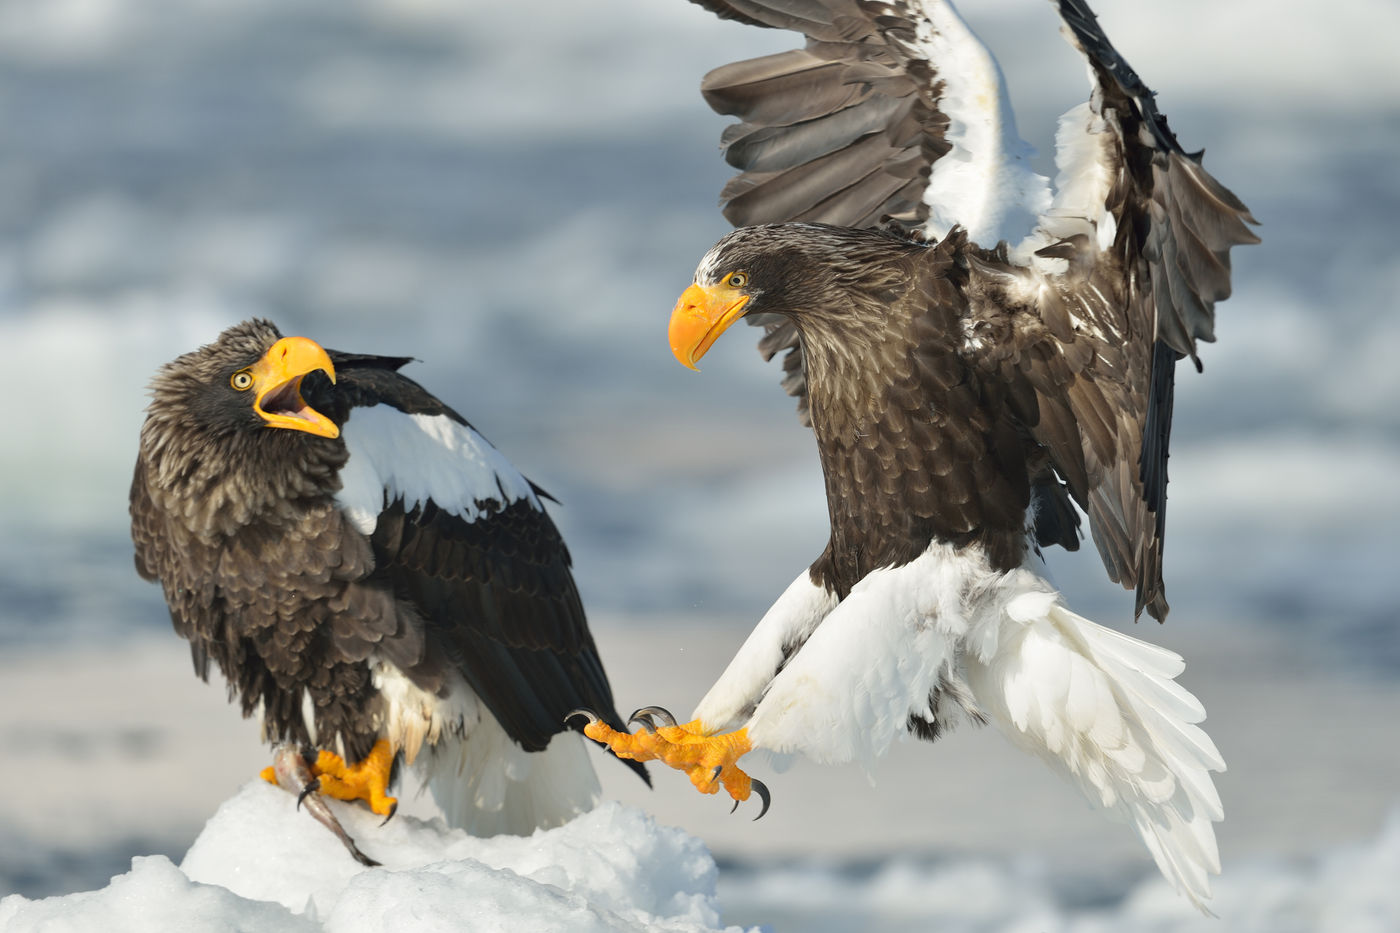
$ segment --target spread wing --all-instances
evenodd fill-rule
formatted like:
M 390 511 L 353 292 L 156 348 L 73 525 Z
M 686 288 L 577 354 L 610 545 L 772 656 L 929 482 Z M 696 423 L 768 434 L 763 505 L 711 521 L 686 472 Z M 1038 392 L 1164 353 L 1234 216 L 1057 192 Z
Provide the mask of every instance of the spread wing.
M 1136 590 L 1136 608 L 1162 620 L 1168 611 L 1161 580 L 1168 454 L 1176 361 L 1188 355 L 1198 364 L 1196 341 L 1214 339 L 1214 304 L 1230 295 L 1230 247 L 1259 241 L 1246 224 L 1254 221 L 1245 206 L 1202 168 L 1199 154 L 1189 155 L 1179 145 L 1148 90 L 1112 46 L 1082 0 L 1060 0 L 1069 38 L 1087 57 L 1094 84 L 1091 99 L 1061 119 L 1056 199 L 1035 234 L 1006 255 L 972 257 L 972 327 L 995 329 L 995 320 L 1004 315 L 1014 334 L 1008 342 L 989 341 L 988 357 L 1000 357 L 1007 378 L 1029 381 L 1038 396 L 1040 419 L 1032 430 L 1089 519 L 1094 540 L 1112 579 Z
M 513 739 L 530 751 L 543 749 L 575 707 L 593 708 L 619 728 L 621 724 L 571 573 L 569 552 L 541 500 L 541 493 L 460 416 L 412 381 L 387 368 L 347 366 L 337 358 L 337 393 L 352 403 L 342 431 L 350 456 L 341 473 L 340 507 L 370 540 L 376 564 L 372 580 L 382 581 L 423 616 L 430 643 L 442 650 Z
M 715 111 L 740 118 L 723 132 L 722 146 L 727 162 L 742 170 L 721 192 L 724 215 L 736 225 L 805 221 L 862 227 L 893 221 L 937 238 L 960 224 L 975 242 L 991 244 L 1029 234 L 1036 215 L 1050 203 L 1047 182 L 1028 167 L 1032 149 L 1019 138 L 998 65 L 950 4 L 942 0 L 874 2 L 851 0 L 694 0 L 721 16 L 753 24 L 796 30 L 808 38 L 804 48 L 722 66 L 703 78 L 702 93 Z M 809 426 L 805 376 L 795 328 L 783 318 L 755 316 L 749 322 L 766 328 L 759 347 L 766 360 L 785 352 L 783 387 L 798 400 L 799 418 Z
M 695 0 L 723 17 L 804 33 L 805 48 L 725 66 L 707 75 L 701 88 L 712 107 L 742 121 L 726 129 L 722 141 L 728 161 L 742 170 L 723 190 L 724 214 L 736 224 L 807 220 L 862 227 L 892 220 L 927 236 L 944 237 L 955 223 L 967 228 L 971 241 L 999 249 L 972 250 L 970 353 L 1034 389 L 1041 415 L 1033 433 L 1090 521 L 1093 536 L 1111 578 L 1137 590 L 1137 608 L 1162 619 L 1168 611 L 1160 580 L 1167 455 L 1176 359 L 1196 355 L 1196 341 L 1213 339 L 1214 303 L 1230 294 L 1229 248 L 1254 241 L 1248 210 L 1180 147 L 1141 81 L 1111 45 L 1082 0 L 1057 0 L 1067 35 L 1088 61 L 1093 82 L 1091 100 L 1061 118 L 1055 193 L 1028 168 L 1029 149 L 1017 135 L 998 66 L 945 0 Z M 784 319 L 756 319 L 766 332 L 758 345 L 766 360 L 783 353 L 783 388 L 799 399 L 799 417 L 808 425 L 805 372 L 796 330 Z

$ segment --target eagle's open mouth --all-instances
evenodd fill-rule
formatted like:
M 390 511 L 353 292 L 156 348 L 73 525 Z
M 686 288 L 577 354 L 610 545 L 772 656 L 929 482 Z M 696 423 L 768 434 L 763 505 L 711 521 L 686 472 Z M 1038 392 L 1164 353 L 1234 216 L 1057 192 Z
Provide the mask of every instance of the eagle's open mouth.
M 331 438 L 339 437 L 339 429 L 329 418 L 306 403 L 300 392 L 303 377 L 312 372 L 324 371 L 333 384 L 335 380 L 334 366 L 325 350 L 313 341 L 301 336 L 279 339 L 249 371 L 254 376 L 257 393 L 253 408 L 270 427 L 291 429 Z
M 303 420 L 311 420 L 311 416 L 316 413 L 307 404 L 300 394 L 300 387 L 304 376 L 299 376 L 269 391 L 259 402 L 259 407 L 263 413 L 299 418 Z

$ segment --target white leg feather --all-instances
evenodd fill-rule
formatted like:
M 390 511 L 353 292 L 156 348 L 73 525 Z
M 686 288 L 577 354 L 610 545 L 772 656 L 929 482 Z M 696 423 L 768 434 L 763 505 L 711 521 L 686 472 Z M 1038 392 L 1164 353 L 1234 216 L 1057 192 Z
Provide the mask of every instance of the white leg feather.
M 1216 748 L 1198 724 L 1206 715 L 1201 703 L 1173 680 L 1185 667 L 1175 653 L 1099 626 L 1066 609 L 1055 590 L 1028 565 L 1008 573 L 995 572 L 979 550 L 934 543 L 916 561 L 870 573 L 841 601 L 801 578 L 778 600 L 696 712 L 707 725 L 728 724 L 747 713 L 748 736 L 755 748 L 803 755 L 818 762 L 872 761 L 909 728 L 910 717 L 946 725 L 962 714 L 995 722 L 1014 743 L 1052 764 L 1092 800 L 1135 827 L 1166 878 L 1202 910 L 1210 895 L 1209 874 L 1221 871 L 1213 826 L 1224 814 L 1209 772 L 1226 768 Z
M 998 588 L 995 611 L 980 613 L 968 641 L 980 648 L 964 654 L 967 682 L 982 713 L 1001 728 L 1016 745 L 1044 759 L 1079 786 L 1086 795 L 1135 827 L 1166 878 L 1201 910 L 1210 896 L 1209 874 L 1221 871 L 1213 824 L 1224 814 L 1209 772 L 1226 768 L 1212 740 L 1196 724 L 1206 717 L 1201 702 L 1173 681 L 1185 666 L 1178 655 L 1098 625 L 1069 611 L 1044 581 L 1025 569 L 1008 574 Z
M 907 730 L 911 715 L 932 721 L 936 715 L 930 704 L 934 689 L 950 672 L 959 641 L 967 634 L 967 621 L 960 601 L 968 579 L 986 574 L 983 559 L 937 543 L 911 564 L 871 572 L 821 618 L 804 644 L 767 686 L 747 725 L 753 745 L 781 753 L 795 752 L 821 763 L 859 762 L 867 767 Z M 831 597 L 803 604 L 807 610 L 825 611 L 835 600 Z M 771 618 L 784 603 L 782 599 L 770 612 Z
M 816 585 L 807 571 L 803 571 L 765 614 L 722 675 L 696 708 L 692 718 L 700 720 L 709 730 L 724 731 L 738 727 L 751 713 L 788 655 L 802 647 L 815 629 L 838 602 L 835 594 Z

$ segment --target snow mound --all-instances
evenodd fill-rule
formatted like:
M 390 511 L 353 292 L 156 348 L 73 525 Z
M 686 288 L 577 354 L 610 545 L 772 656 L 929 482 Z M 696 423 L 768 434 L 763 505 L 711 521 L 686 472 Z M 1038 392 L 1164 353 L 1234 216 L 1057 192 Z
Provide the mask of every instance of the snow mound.
M 296 812 L 293 797 L 257 779 L 219 807 L 178 867 L 162 856 L 134 858 L 131 870 L 101 890 L 39 900 L 13 896 L 0 900 L 0 931 L 144 931 L 335 931 L 339 933 L 452 930 L 581 933 L 596 931 L 657 931 L 691 933 L 721 929 L 715 899 L 716 865 L 702 842 L 678 829 L 660 826 L 639 810 L 608 802 L 564 826 L 525 837 L 473 838 L 440 822 L 401 816 L 380 827 L 378 817 L 360 808 L 330 803 L 348 833 L 384 867 L 367 869 L 354 862 L 336 838 L 305 813 Z

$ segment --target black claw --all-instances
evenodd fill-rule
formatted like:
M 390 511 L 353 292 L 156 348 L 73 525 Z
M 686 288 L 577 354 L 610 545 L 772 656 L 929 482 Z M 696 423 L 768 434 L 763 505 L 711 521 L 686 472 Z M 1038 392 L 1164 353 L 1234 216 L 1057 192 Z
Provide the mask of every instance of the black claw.
M 758 795 L 762 802 L 762 807 L 760 812 L 754 819 L 755 821 L 762 818 L 768 811 L 771 804 L 771 796 L 767 787 L 760 781 L 756 779 L 751 779 L 751 790 Z
M 723 770 L 723 766 L 717 766 L 712 770 L 711 783 L 712 783 L 718 779 Z
M 571 720 L 578 716 L 583 716 L 588 720 L 588 724 L 591 725 L 601 720 L 596 713 L 589 709 L 585 708 L 578 708 L 569 712 L 564 718 L 566 725 Z
M 731 808 L 731 815 L 736 812 L 740 801 L 736 797 L 733 802 L 733 806 Z
M 674 727 L 678 725 L 674 716 L 667 710 L 658 706 L 648 706 L 636 710 L 629 721 L 643 719 L 655 728 L 654 719 L 659 719 L 666 727 Z
M 381 827 L 387 824 L 396 814 L 398 805 L 396 800 L 389 813 L 380 824 Z
M 315 777 L 304 786 L 297 798 L 295 810 L 299 810 L 303 802 L 307 796 L 319 790 L 319 777 Z
M 365 855 L 354 843 L 347 838 L 344 842 L 348 850 L 354 859 L 361 864 L 367 867 L 381 867 L 381 863 Z
M 644 730 L 649 733 L 654 733 L 656 729 L 656 724 L 651 714 L 638 709 L 627 721 L 628 726 L 636 725 L 638 729 Z

